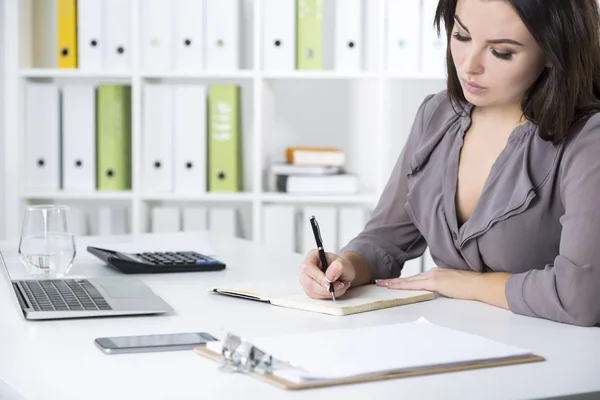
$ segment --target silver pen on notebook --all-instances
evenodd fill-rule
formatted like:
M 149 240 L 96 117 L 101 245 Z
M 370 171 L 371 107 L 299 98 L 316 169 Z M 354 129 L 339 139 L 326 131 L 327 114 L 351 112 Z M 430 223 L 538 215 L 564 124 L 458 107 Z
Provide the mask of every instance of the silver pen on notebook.
M 328 267 L 326 256 L 323 246 L 322 240 L 319 227 L 315 217 L 311 215 L 310 221 L 312 229 L 315 239 L 318 250 L 319 256 L 321 261 L 322 271 L 325 273 Z M 336 300 L 334 292 L 334 287 L 333 282 L 330 282 L 329 289 L 332 299 L 335 303 Z

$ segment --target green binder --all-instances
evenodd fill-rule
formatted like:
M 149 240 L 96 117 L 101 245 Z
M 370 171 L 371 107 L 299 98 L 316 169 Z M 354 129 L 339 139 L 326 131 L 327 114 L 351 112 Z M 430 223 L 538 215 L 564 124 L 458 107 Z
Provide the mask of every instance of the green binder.
M 211 85 L 209 89 L 208 114 L 208 192 L 238 192 L 242 190 L 242 172 L 241 139 L 240 88 L 235 85 Z
M 97 159 L 97 190 L 118 191 L 131 189 L 131 86 L 102 84 L 97 89 L 97 113 L 96 117 L 97 131 L 96 139 Z
M 323 0 L 296 0 L 296 19 L 297 17 L 296 30 L 297 48 L 296 61 L 298 70 L 314 70 L 323 69 L 323 21 L 324 7 Z

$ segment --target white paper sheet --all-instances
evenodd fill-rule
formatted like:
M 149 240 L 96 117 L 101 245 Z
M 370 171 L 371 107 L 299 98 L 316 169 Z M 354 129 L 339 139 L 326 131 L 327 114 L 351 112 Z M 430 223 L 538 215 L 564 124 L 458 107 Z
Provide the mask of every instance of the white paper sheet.
M 300 366 L 306 372 L 290 370 L 275 371 L 275 375 L 296 383 L 326 379 L 347 378 L 416 370 L 438 366 L 462 365 L 476 361 L 486 361 L 530 355 L 530 351 L 475 335 L 435 325 L 422 318 L 415 322 L 385 325 L 354 329 L 276 336 L 251 340 L 254 345 L 278 359 L 287 361 Z

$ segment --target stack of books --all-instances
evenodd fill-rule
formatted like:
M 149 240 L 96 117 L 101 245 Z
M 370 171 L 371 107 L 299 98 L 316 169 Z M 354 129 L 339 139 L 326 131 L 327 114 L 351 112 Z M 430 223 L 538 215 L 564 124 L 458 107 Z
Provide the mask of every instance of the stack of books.
M 327 195 L 352 194 L 358 192 L 358 180 L 356 176 L 345 172 L 345 154 L 342 150 L 334 148 L 312 147 L 288 147 L 286 151 L 286 162 L 273 164 L 270 169 L 273 180 L 274 189 L 279 192 L 294 194 Z

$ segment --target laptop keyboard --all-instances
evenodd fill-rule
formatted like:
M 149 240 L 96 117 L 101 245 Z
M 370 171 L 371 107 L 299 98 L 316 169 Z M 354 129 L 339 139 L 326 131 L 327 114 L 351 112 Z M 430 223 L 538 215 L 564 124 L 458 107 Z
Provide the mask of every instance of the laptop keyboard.
M 87 310 L 112 310 L 104 298 L 90 282 L 84 279 L 72 279 L 54 280 L 30 280 L 20 281 L 22 287 L 26 295 L 33 307 L 35 311 L 63 311 L 76 310 L 80 311 Z

